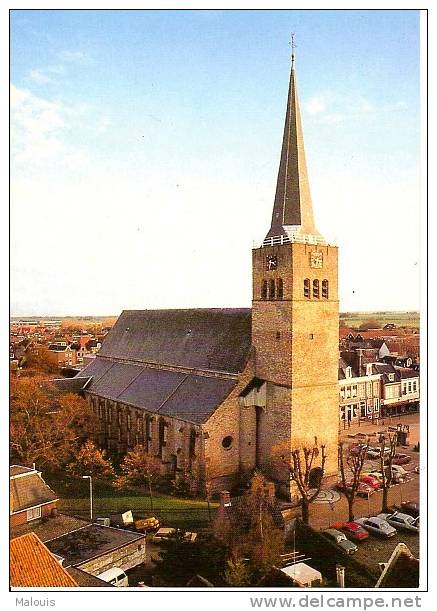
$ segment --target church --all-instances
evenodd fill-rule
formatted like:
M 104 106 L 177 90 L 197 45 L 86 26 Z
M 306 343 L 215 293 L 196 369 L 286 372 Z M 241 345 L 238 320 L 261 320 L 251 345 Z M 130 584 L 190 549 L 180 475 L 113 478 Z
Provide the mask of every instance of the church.
M 253 292 L 251 309 L 123 310 L 94 360 L 74 379 L 98 415 L 100 428 L 96 436 L 101 447 L 124 453 L 139 444 L 160 461 L 162 473 L 176 479 L 179 474 L 190 472 L 199 493 L 236 488 L 256 467 L 275 482 L 278 491 L 289 489 L 289 473 L 274 460 L 278 447 L 285 454 L 295 448 L 313 445 L 315 439 L 326 446 L 325 477 L 337 478 L 338 416 L 338 347 L 339 325 L 338 292 L 338 249 L 324 239 L 315 226 L 306 163 L 293 53 L 281 154 L 271 223 L 263 243 L 252 251 Z

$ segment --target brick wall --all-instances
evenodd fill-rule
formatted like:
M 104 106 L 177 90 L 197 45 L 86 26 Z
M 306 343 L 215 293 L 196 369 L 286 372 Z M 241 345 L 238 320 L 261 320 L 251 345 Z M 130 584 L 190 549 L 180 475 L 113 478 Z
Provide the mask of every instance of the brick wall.
M 338 301 L 338 271 L 337 248 L 332 246 L 318 246 L 317 250 L 322 254 L 323 262 L 321 268 L 311 267 L 311 252 L 315 250 L 314 246 L 295 243 L 281 246 L 260 248 L 253 251 L 253 320 L 252 335 L 256 353 L 256 375 L 275 383 L 274 390 L 269 392 L 261 439 L 265 452 L 265 460 L 269 460 L 269 448 L 278 442 L 286 441 L 289 433 L 290 446 L 312 445 L 316 435 L 319 443 L 327 444 L 326 474 L 333 476 L 337 473 L 338 415 L 338 334 L 339 324 Z M 283 292 L 282 299 L 262 299 L 262 282 L 277 281 L 282 278 Z M 266 269 L 266 258 L 269 254 L 277 257 L 277 268 L 271 272 Z M 322 291 L 322 280 L 328 280 L 328 298 L 324 297 Z M 319 298 L 313 295 L 313 280 L 319 281 Z M 308 283 L 310 294 L 307 298 L 304 292 L 305 278 Z M 278 385 L 285 385 L 289 390 L 278 391 Z
M 77 565 L 76 566 L 82 570 L 97 576 L 110 568 L 117 567 L 125 571 L 135 567 L 143 563 L 146 557 L 146 543 L 145 536 L 131 543 L 100 556 Z
M 24 524 L 28 523 L 27 516 L 27 510 L 23 511 L 12 515 L 10 515 L 10 527 L 12 528 Z M 45 505 L 41 506 L 41 518 L 46 517 L 50 517 L 53 509 L 56 509 L 57 502 L 55 500 L 53 503 L 49 503 Z M 38 523 L 39 518 L 35 520 L 31 520 L 30 522 Z

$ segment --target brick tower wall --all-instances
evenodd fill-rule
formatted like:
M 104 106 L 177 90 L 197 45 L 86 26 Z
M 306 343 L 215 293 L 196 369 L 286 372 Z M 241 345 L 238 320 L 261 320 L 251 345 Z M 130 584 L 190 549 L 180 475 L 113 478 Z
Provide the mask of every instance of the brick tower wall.
M 259 434 L 259 442 L 264 450 L 263 460 L 266 464 L 271 458 L 271 448 L 279 443 L 285 446 L 287 440 L 292 448 L 313 444 L 316 436 L 319 443 L 326 444 L 327 461 L 325 467 L 326 475 L 335 477 L 337 472 L 338 418 L 338 333 L 339 325 L 338 302 L 338 273 L 337 248 L 332 246 L 317 246 L 295 243 L 272 247 L 264 247 L 253 251 L 253 321 L 252 334 L 256 357 L 256 375 L 275 384 L 275 391 L 270 393 L 265 412 L 262 416 Z M 277 288 L 279 279 L 282 280 L 283 292 L 282 299 L 278 299 L 277 291 L 274 299 L 262 299 L 262 280 L 274 281 Z M 311 263 L 311 253 L 317 251 L 322 255 L 322 267 L 313 267 Z M 266 270 L 266 259 L 269 255 L 277 257 L 277 267 L 273 270 Z M 319 280 L 319 298 L 313 297 L 313 280 Z M 322 280 L 328 280 L 328 299 L 322 296 Z M 304 296 L 304 280 L 309 279 L 310 298 Z

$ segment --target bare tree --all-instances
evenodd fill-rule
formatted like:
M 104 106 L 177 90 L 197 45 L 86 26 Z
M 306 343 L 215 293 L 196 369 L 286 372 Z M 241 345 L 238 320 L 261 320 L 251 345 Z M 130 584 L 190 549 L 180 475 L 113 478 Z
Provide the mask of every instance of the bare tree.
M 382 512 L 385 513 L 389 511 L 388 504 L 388 490 L 392 484 L 393 474 L 392 468 L 394 456 L 395 456 L 397 448 L 398 434 L 396 432 L 392 434 L 388 433 L 387 437 L 382 434 L 379 439 L 380 443 L 380 456 L 381 472 L 382 476 L 381 481 L 381 485 L 383 493 L 382 498 Z M 384 451 L 388 450 L 387 453 Z
M 301 498 L 302 514 L 302 519 L 304 523 L 309 524 L 309 506 L 316 498 L 320 492 L 322 484 L 326 460 L 326 452 L 324 444 L 318 445 L 317 437 L 314 438 L 314 446 L 292 449 L 289 460 L 285 455 L 280 456 L 288 470 L 291 480 L 295 482 L 299 494 Z M 320 457 L 320 466 L 316 467 L 319 471 L 319 476 L 315 488 L 310 478 L 315 461 Z
M 356 452 L 352 452 L 350 447 L 345 448 L 344 443 L 340 441 L 338 449 L 340 473 L 343 491 L 348 503 L 348 517 L 349 521 L 354 521 L 353 507 L 356 495 L 359 487 L 362 471 L 367 454 L 367 447 L 362 444 Z M 345 463 L 351 473 L 351 479 L 347 480 L 345 469 Z

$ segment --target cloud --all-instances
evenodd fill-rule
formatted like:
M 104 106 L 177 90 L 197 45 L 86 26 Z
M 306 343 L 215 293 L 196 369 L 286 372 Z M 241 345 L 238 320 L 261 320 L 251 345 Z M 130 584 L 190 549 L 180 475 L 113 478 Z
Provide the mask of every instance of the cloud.
M 397 101 L 392 103 L 380 104 L 376 104 L 370 100 L 363 96 L 343 95 L 333 91 L 325 91 L 314 95 L 307 100 L 304 104 L 304 109 L 307 114 L 315 118 L 318 123 L 331 124 L 338 124 L 362 115 L 377 114 L 400 111 L 407 109 L 406 103 L 402 101 Z
M 62 50 L 58 55 L 61 60 L 74 63 L 88 63 L 91 59 L 89 55 L 84 52 L 80 50 L 73 51 L 69 50 Z
M 326 102 L 324 96 L 314 96 L 310 98 L 306 104 L 306 110 L 308 114 L 313 115 L 322 113 L 326 111 Z
M 28 73 L 28 77 L 33 81 L 38 84 L 42 84 L 42 85 L 55 82 L 56 78 L 53 78 L 53 75 L 60 75 L 65 73 L 65 68 L 61 65 L 54 65 L 43 68 L 39 68 L 31 69 Z
M 39 84 L 44 84 L 53 82 L 53 79 L 46 74 L 42 69 L 31 69 L 29 72 L 29 78 Z
M 34 94 L 29 90 L 17 88 L 12 83 L 11 88 L 11 157 L 15 170 L 22 170 L 28 173 L 39 167 L 55 167 L 61 165 L 74 167 L 84 162 L 84 154 L 82 150 L 68 143 L 67 133 L 71 126 L 71 117 L 79 113 L 76 109 L 56 101 L 49 100 Z

